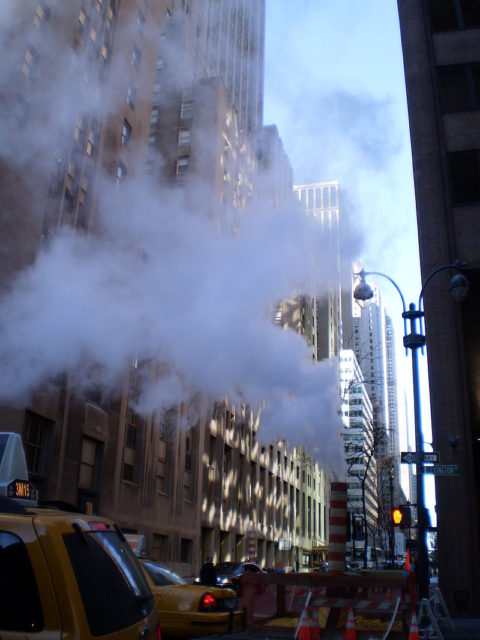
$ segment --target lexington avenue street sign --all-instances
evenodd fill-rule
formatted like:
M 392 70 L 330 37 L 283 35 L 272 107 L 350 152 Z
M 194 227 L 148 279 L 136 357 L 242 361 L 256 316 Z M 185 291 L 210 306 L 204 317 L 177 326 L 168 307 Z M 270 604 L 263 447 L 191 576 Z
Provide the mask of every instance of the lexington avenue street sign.
M 406 452 L 401 452 L 401 463 L 405 463 L 412 464 L 416 463 L 417 459 L 416 452 L 412 451 Z M 440 459 L 439 452 L 423 452 L 423 458 L 424 462 L 433 463 L 438 463 Z
M 436 476 L 454 476 L 459 475 L 459 465 L 453 464 L 445 464 L 441 465 L 435 465 L 427 467 L 424 467 L 423 472 L 425 474 L 432 474 Z

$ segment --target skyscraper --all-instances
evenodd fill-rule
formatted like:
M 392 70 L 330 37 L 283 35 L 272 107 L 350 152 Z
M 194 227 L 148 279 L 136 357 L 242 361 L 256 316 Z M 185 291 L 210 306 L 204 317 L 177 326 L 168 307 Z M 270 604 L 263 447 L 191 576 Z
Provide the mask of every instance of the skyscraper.
M 329 262 L 331 267 L 328 273 L 312 274 L 312 278 L 322 278 L 322 285 L 328 291 L 322 296 L 301 298 L 301 308 L 302 330 L 312 350 L 312 360 L 317 361 L 338 356 L 342 344 L 341 325 L 341 306 L 340 233 L 340 219 L 339 186 L 337 181 L 330 182 L 294 185 L 294 195 L 308 214 L 317 219 L 321 227 L 324 240 L 323 249 L 329 253 Z
M 340 408 L 344 429 L 343 433 L 345 457 L 347 465 L 347 508 L 353 524 L 351 528 L 352 543 L 351 551 L 357 560 L 363 557 L 365 540 L 364 533 L 367 528 L 367 546 L 371 546 L 370 532 L 377 529 L 378 510 L 377 485 L 377 460 L 375 426 L 373 420 L 373 408 L 364 383 L 364 377 L 354 352 L 348 348 L 340 352 L 340 383 L 341 401 Z M 368 527 L 363 524 L 365 516 Z M 356 544 L 356 554 L 352 552 Z M 363 540 L 362 544 L 356 540 Z
M 480 2 L 460 0 L 421 0 L 417 2 L 398 0 L 412 148 L 421 270 L 423 282 L 434 270 L 457 261 L 467 263 L 466 270 L 471 285 L 469 298 L 460 305 L 449 295 L 449 281 L 455 270 L 443 271 L 431 279 L 424 292 L 425 332 L 427 343 L 433 441 L 442 463 L 459 465 L 459 474 L 455 477 L 436 477 L 437 525 L 440 588 L 450 611 L 457 614 L 480 612 L 480 425 L 480 412 L 478 398 L 480 363 L 480 295 L 479 216 L 480 212 L 479 75 L 480 51 Z

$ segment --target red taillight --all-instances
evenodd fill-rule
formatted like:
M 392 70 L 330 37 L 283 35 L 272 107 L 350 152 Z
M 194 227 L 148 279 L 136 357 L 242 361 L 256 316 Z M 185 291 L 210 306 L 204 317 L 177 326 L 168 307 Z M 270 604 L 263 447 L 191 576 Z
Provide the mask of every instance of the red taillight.
M 161 630 L 159 622 L 157 625 L 157 630 L 156 628 L 157 634 L 157 640 L 161 640 Z
M 91 530 L 94 531 L 107 531 L 108 527 L 106 523 L 99 521 L 89 521 L 88 524 Z
M 202 597 L 200 603 L 200 610 L 208 610 L 206 611 L 214 610 L 217 606 L 217 601 L 215 597 L 210 593 L 205 593 Z

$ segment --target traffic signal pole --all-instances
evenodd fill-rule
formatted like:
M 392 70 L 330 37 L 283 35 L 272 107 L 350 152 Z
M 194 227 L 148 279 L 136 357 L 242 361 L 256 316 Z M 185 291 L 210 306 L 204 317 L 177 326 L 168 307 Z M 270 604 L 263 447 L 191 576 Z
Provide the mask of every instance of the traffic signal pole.
M 409 310 L 402 314 L 404 318 L 410 321 L 410 333 L 404 336 L 404 346 L 412 352 L 412 367 L 413 389 L 416 456 L 417 520 L 417 550 L 415 566 L 417 580 L 419 601 L 429 597 L 428 555 L 426 543 L 427 514 L 424 502 L 424 482 L 423 465 L 424 461 L 423 438 L 421 416 L 420 385 L 418 361 L 418 349 L 425 345 L 425 337 L 416 331 L 417 320 L 423 316 L 423 312 L 415 309 L 415 305 L 410 303 Z
M 418 311 L 413 303 L 406 309 L 405 301 L 402 291 L 394 280 L 386 274 L 374 271 L 368 272 L 362 269 L 356 276 L 360 276 L 360 281 L 354 291 L 354 298 L 358 301 L 366 302 L 374 297 L 374 292 L 364 278 L 369 275 L 378 275 L 388 280 L 396 289 L 402 300 L 404 325 L 405 331 L 403 341 L 405 348 L 412 351 L 413 392 L 414 406 L 416 454 L 417 495 L 417 552 L 415 562 L 419 601 L 429 597 L 429 587 L 428 556 L 426 542 L 426 534 L 428 522 L 427 512 L 424 502 L 424 486 L 423 482 L 424 470 L 424 448 L 421 418 L 420 389 L 418 361 L 418 349 L 425 345 L 425 335 L 416 331 L 417 321 L 423 318 L 422 301 L 425 289 L 433 277 L 445 270 L 456 270 L 450 282 L 450 292 L 459 303 L 466 299 L 470 286 L 469 282 L 462 272 L 462 268 L 467 264 L 458 262 L 440 266 L 433 270 L 424 281 L 419 297 Z M 410 325 L 410 333 L 407 334 L 407 319 Z

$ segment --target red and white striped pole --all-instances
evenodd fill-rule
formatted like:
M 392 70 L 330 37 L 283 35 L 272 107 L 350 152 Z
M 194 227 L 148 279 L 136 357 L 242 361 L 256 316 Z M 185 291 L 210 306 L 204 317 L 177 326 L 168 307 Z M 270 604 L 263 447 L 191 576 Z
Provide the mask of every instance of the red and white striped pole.
M 331 482 L 331 492 L 329 522 L 329 540 L 328 563 L 328 573 L 337 573 L 345 571 L 346 553 L 347 521 L 347 484 L 340 482 Z
M 256 529 L 250 528 L 247 532 L 248 554 L 248 558 L 250 561 L 257 562 L 257 548 Z

